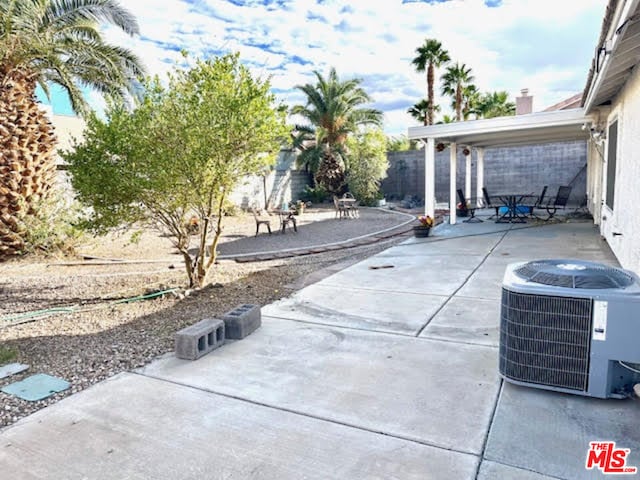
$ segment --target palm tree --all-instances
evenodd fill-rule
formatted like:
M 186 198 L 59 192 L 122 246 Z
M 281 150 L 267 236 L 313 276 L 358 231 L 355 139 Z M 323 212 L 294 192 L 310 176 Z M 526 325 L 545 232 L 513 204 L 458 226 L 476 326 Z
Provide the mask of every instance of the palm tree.
M 481 94 L 477 87 L 473 84 L 469 84 L 465 86 L 464 85 L 462 95 L 463 95 L 462 110 L 462 115 L 464 120 L 468 120 L 471 114 L 475 114 L 476 120 L 479 116 L 477 110 L 479 104 L 481 99 Z M 452 103 L 452 108 L 456 108 L 455 107 Z
M 429 125 L 428 120 L 428 116 L 430 103 L 427 99 L 423 99 L 411 107 L 407 111 L 411 116 L 425 125 Z M 441 108 L 437 105 L 431 109 L 432 112 L 441 110 L 439 109 Z
M 291 113 L 303 117 L 309 124 L 296 126 L 297 134 L 294 139 L 294 144 L 300 152 L 299 162 L 305 163 L 312 168 L 316 182 L 324 187 L 331 193 L 337 193 L 344 184 L 344 166 L 345 142 L 349 134 L 355 131 L 358 126 L 370 124 L 380 126 L 384 115 L 378 110 L 362 106 L 372 100 L 360 86 L 361 79 L 340 80 L 334 68 L 332 68 L 327 79 L 318 72 L 314 71 L 317 80 L 315 84 L 307 84 L 295 87 L 306 95 L 306 104 L 293 106 Z
M 26 229 L 24 220 L 37 214 L 38 205 L 46 197 L 54 182 L 55 171 L 54 154 L 56 140 L 52 126 L 38 104 L 35 94 L 36 85 L 40 85 L 48 95 L 48 84 L 58 84 L 67 92 L 74 110 L 81 114 L 88 110 L 79 85 L 90 87 L 105 95 L 121 96 L 130 89 L 132 79 L 143 71 L 138 58 L 126 49 L 107 44 L 102 39 L 99 22 L 111 23 L 130 35 L 138 33 L 138 26 L 134 17 L 115 0 L 0 0 L 0 258 L 24 252 Z
M 432 125 L 434 120 L 435 103 L 434 94 L 434 74 L 435 68 L 439 68 L 449 62 L 450 58 L 448 52 L 442 48 L 441 42 L 434 39 L 425 39 L 424 44 L 416 49 L 416 56 L 412 62 L 418 72 L 422 72 L 427 71 L 427 99 L 428 105 L 427 116 L 425 125 Z
M 494 92 L 488 92 L 482 95 L 478 103 L 477 108 L 478 114 L 483 118 L 491 118 L 503 116 L 510 116 L 515 115 L 516 106 L 514 102 L 510 102 L 508 98 L 508 93 L 505 91 L 496 91 Z
M 475 79 L 471 74 L 471 68 L 467 68 L 465 64 L 456 63 L 455 65 L 447 67 L 446 71 L 442 77 L 443 84 L 442 91 L 443 95 L 451 96 L 453 100 L 452 105 L 454 107 L 456 114 L 456 121 L 461 121 L 463 117 L 464 88 L 470 84 Z
M 446 114 L 444 114 L 442 120 L 438 121 L 437 124 L 445 124 L 454 123 L 456 120 L 452 117 Z

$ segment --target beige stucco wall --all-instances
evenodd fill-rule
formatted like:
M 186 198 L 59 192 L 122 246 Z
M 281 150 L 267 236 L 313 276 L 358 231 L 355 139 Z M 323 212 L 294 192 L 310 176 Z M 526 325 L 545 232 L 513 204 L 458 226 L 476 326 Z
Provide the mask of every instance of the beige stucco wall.
M 615 195 L 614 200 L 614 211 L 610 210 L 606 205 L 602 207 L 601 230 L 603 234 L 622 266 L 640 274 L 640 217 L 638 213 L 640 209 L 640 67 L 636 69 L 612 104 L 611 111 L 607 119 L 607 125 L 616 119 L 618 120 L 618 138 Z M 603 165 L 603 179 L 606 174 L 606 165 Z M 603 190 L 601 199 L 607 194 Z
M 588 208 L 593 217 L 595 225 L 600 224 L 602 199 L 602 186 L 604 159 L 604 153 L 605 145 L 598 145 L 592 141 L 588 141 L 587 146 L 587 188 Z
M 85 121 L 79 117 L 62 115 L 50 115 L 51 121 L 55 129 L 56 134 L 58 138 L 58 150 L 67 150 L 72 147 L 72 138 L 81 139 L 82 135 L 86 125 Z

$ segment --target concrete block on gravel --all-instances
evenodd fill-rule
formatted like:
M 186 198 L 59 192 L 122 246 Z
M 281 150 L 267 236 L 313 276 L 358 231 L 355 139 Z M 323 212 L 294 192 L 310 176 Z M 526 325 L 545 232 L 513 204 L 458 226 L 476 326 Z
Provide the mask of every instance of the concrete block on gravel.
M 217 319 L 204 319 L 204 320 L 183 329 L 176 333 L 175 338 L 175 351 L 178 358 L 189 360 L 195 360 L 203 356 L 222 345 L 225 340 L 225 322 Z
M 261 311 L 259 306 L 250 304 L 242 304 L 221 316 L 225 324 L 225 334 L 227 339 L 242 339 L 254 331 L 261 326 Z

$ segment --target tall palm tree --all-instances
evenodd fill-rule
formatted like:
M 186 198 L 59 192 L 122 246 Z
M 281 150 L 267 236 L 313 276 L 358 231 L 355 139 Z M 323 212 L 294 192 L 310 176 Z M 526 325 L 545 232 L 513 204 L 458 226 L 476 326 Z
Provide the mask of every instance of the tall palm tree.
M 78 113 L 87 112 L 87 106 L 79 86 L 88 86 L 105 95 L 121 96 L 131 88 L 133 78 L 143 72 L 139 59 L 126 49 L 104 43 L 100 30 L 100 22 L 110 23 L 131 35 L 138 33 L 138 25 L 134 17 L 115 0 L 0 0 L 0 258 L 24 252 L 26 228 L 24 222 L 26 218 L 37 214 L 38 205 L 46 196 L 55 180 L 54 152 L 56 140 L 52 125 L 39 107 L 35 94 L 36 85 L 40 85 L 48 95 L 48 84 L 58 84 L 67 92 L 73 108 Z
M 412 117 L 421 122 L 425 125 L 429 125 L 428 121 L 428 117 L 430 104 L 427 99 L 422 99 L 421 101 L 415 104 L 406 111 L 412 116 Z M 440 106 L 436 105 L 430 109 L 432 113 L 440 110 Z
M 416 49 L 416 56 L 412 62 L 418 72 L 427 72 L 427 99 L 428 105 L 427 116 L 425 125 L 432 125 L 434 121 L 435 102 L 434 93 L 434 76 L 435 68 L 439 68 L 449 62 L 450 58 L 448 52 L 442 48 L 441 42 L 434 39 L 425 39 L 424 44 Z
M 455 63 L 457 64 L 448 67 L 442 77 L 443 86 L 441 94 L 451 96 L 453 100 L 452 104 L 454 107 L 456 114 L 456 121 L 460 121 L 463 120 L 464 93 L 464 88 L 473 82 L 474 78 L 471 74 L 471 68 L 469 68 L 464 64 Z
M 377 109 L 362 107 L 372 100 L 360 86 L 361 79 L 340 80 L 334 68 L 332 68 L 327 79 L 315 70 L 316 83 L 295 86 L 306 95 L 306 105 L 295 105 L 290 112 L 295 115 L 299 115 L 307 121 L 307 125 L 296 126 L 298 134 L 294 140 L 294 146 L 298 146 L 303 161 L 314 167 L 315 181 L 326 188 L 331 193 L 337 193 L 344 184 L 344 146 L 348 135 L 356 130 L 358 126 L 370 124 L 380 126 L 384 115 Z
M 488 92 L 482 95 L 478 103 L 477 108 L 478 115 L 484 118 L 490 118 L 515 115 L 516 106 L 514 102 L 510 102 L 506 91 L 495 91 L 493 92 Z

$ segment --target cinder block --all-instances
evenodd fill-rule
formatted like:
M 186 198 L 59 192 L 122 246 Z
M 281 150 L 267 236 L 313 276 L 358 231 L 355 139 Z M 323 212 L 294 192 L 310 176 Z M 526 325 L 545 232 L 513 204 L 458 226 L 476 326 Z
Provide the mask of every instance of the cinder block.
M 181 330 L 175 334 L 175 351 L 178 358 L 190 360 L 195 360 L 203 356 L 222 345 L 225 340 L 225 322 L 217 319 L 205 319 L 197 323 Z
M 259 306 L 250 304 L 243 304 L 224 314 L 222 318 L 225 324 L 225 334 L 227 339 L 242 339 L 257 329 L 261 324 L 261 311 Z

